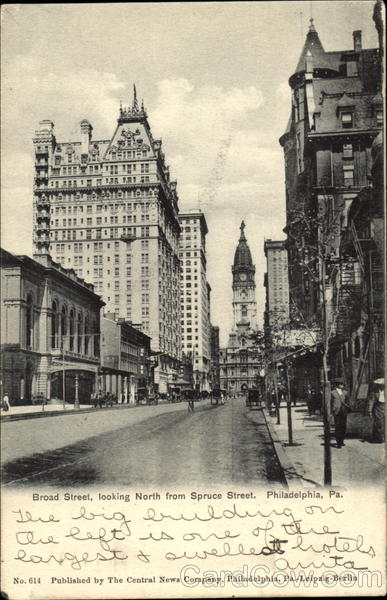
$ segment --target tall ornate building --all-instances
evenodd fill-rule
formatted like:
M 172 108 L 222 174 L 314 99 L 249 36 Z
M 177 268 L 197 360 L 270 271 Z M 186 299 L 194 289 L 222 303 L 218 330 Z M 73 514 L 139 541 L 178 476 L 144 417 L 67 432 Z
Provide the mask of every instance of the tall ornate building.
M 209 390 L 209 380 L 211 349 L 210 300 L 210 288 L 207 281 L 206 237 L 208 230 L 205 215 L 200 211 L 193 211 L 178 215 L 181 228 L 179 255 L 181 262 L 181 314 L 182 336 L 182 347 L 184 354 L 192 359 L 195 389 Z
M 265 314 L 264 318 L 266 327 L 277 327 L 289 320 L 289 294 L 288 271 L 288 261 L 286 245 L 285 241 L 267 239 L 264 243 L 264 250 L 267 261 L 267 270 L 265 274 L 264 283 L 266 290 L 266 295 Z
M 255 336 L 257 332 L 257 308 L 255 294 L 255 267 L 252 261 L 251 253 L 244 232 L 245 224 L 243 220 L 240 227 L 241 233 L 235 253 L 232 269 L 233 281 L 232 285 L 233 291 L 233 327 L 229 337 L 228 346 L 220 350 L 220 387 L 232 393 L 238 393 L 257 386 L 257 378 L 261 367 L 261 363 L 257 347 L 255 343 Z
M 55 260 L 67 268 L 73 268 L 79 276 L 93 283 L 96 292 L 102 296 L 109 312 L 134 323 L 141 323 L 143 331 L 151 337 L 152 351 L 158 354 L 158 362 L 155 372 L 155 386 L 161 392 L 166 392 L 169 384 L 177 378 L 179 361 L 181 354 L 180 301 L 178 291 L 180 282 L 178 199 L 175 181 L 171 180 L 160 140 L 153 138 L 143 104 L 139 106 L 135 90 L 131 108 L 121 108 L 112 138 L 105 140 L 95 140 L 92 136 L 93 126 L 86 120 L 81 121 L 79 139 L 72 141 L 58 141 L 54 133 L 54 124 L 50 121 L 41 121 L 34 139 L 35 157 L 34 201 L 34 244 L 36 253 L 50 253 Z
M 291 111 L 287 129 L 279 140 L 284 150 L 287 223 L 286 229 L 289 266 L 289 291 L 293 306 L 306 324 L 319 327 L 322 334 L 328 331 L 330 379 L 338 375 L 344 378 L 354 401 L 360 389 L 366 397 L 363 384 L 372 380 L 373 373 L 380 378 L 381 368 L 376 366 L 376 357 L 383 342 L 375 340 L 374 312 L 373 299 L 366 296 L 381 292 L 374 290 L 365 276 L 367 272 L 379 279 L 380 258 L 384 253 L 381 242 L 378 249 L 374 239 L 380 240 L 381 202 L 375 189 L 378 185 L 373 158 L 374 147 L 383 130 L 383 29 L 381 2 L 376 1 L 374 18 L 379 37 L 380 48 L 362 48 L 362 31 L 353 31 L 353 48 L 334 51 L 325 51 L 312 19 L 298 63 L 289 80 L 291 91 Z M 302 379 L 316 385 L 319 380 L 323 380 L 322 355 L 318 348 L 294 362 L 300 368 L 306 368 Z M 368 253 L 371 246 L 376 251 L 371 260 Z M 375 364 L 365 368 L 371 356 Z
M 371 179 L 371 149 L 373 141 L 383 126 L 383 100 L 379 87 L 380 49 L 362 49 L 362 31 L 353 31 L 353 49 L 325 51 L 312 19 L 295 72 L 289 78 L 292 102 L 290 118 L 285 132 L 279 140 L 284 150 L 287 222 L 287 243 L 289 264 L 292 274 L 289 284 L 291 296 L 306 320 L 312 319 L 321 308 L 319 285 L 321 267 L 313 254 L 313 249 L 319 236 L 317 215 L 324 213 L 334 221 L 333 227 L 342 231 L 346 228 L 348 211 L 353 200 L 362 188 L 368 186 Z M 332 253 L 338 258 L 340 231 L 332 238 Z M 310 227 L 306 228 L 301 215 L 307 215 Z

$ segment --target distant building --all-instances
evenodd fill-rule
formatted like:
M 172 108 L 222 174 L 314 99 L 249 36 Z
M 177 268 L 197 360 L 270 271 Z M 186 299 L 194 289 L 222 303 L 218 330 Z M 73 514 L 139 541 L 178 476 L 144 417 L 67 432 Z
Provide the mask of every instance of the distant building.
M 116 319 L 114 314 L 107 313 L 101 318 L 101 365 L 98 392 L 110 392 L 116 395 L 120 403 L 135 403 L 138 395 L 145 395 L 153 391 L 152 365 L 150 341 L 150 337 L 134 327 L 123 319 Z
M 179 255 L 181 262 L 181 315 L 182 337 L 182 348 L 184 355 L 192 357 L 194 377 L 196 388 L 202 391 L 209 389 L 209 378 L 211 350 L 210 345 L 210 320 L 209 316 L 210 296 L 210 289 L 207 279 L 206 237 L 208 230 L 204 214 L 200 210 L 179 214 L 179 220 L 181 228 Z
M 267 238 L 264 243 L 264 248 L 267 264 L 266 274 L 264 283 L 266 290 L 265 323 L 269 326 L 277 327 L 282 323 L 286 323 L 289 319 L 289 294 L 288 271 L 288 261 L 286 245 L 286 241 L 275 241 Z
M 233 327 L 230 334 L 227 348 L 220 349 L 220 387 L 232 393 L 244 392 L 248 389 L 257 387 L 257 380 L 261 367 L 261 360 L 256 343 L 257 327 L 257 309 L 255 293 L 255 267 L 252 261 L 251 253 L 244 233 L 245 225 L 243 220 L 240 227 L 241 231 L 238 245 L 236 249 L 232 268 L 233 280 Z
M 2 362 L 2 393 L 8 395 L 12 404 L 29 404 L 37 400 L 57 398 L 72 402 L 89 402 L 91 394 L 96 387 L 100 357 L 100 311 L 104 303 L 94 292 L 93 286 L 76 275 L 74 271 L 65 269 L 43 254 L 33 258 L 13 254 L 1 249 L 1 340 Z
M 158 364 L 155 370 L 155 386 L 163 393 L 177 376 L 181 354 L 180 299 L 177 293 L 180 281 L 178 199 L 176 184 L 171 178 L 162 148 L 162 142 L 153 138 L 144 106 L 138 104 L 135 89 L 132 107 L 121 108 L 111 139 L 97 140 L 92 138 L 93 126 L 86 120 L 81 120 L 79 135 L 75 140 L 58 141 L 54 132 L 54 125 L 50 120 L 41 121 L 34 137 L 35 161 L 34 194 L 34 246 L 37 253 L 47 253 L 66 268 L 71 267 L 82 277 L 94 284 L 96 292 L 102 296 L 109 312 L 129 321 L 142 324 L 145 333 L 151 337 L 152 351 L 159 353 Z

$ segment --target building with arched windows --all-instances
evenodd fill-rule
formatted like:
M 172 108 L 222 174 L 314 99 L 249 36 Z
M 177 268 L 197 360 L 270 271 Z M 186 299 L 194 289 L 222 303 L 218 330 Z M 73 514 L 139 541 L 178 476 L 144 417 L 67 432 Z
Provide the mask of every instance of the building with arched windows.
M 27 256 L 17 256 L 1 249 L 1 323 L 2 383 L 1 398 L 5 393 L 13 404 L 27 404 L 44 399 L 57 398 L 71 402 L 78 400 L 88 401 L 96 383 L 100 361 L 100 310 L 104 303 L 94 292 L 93 286 L 77 276 L 74 271 L 62 268 L 47 255 L 38 255 L 33 259 Z
M 220 387 L 232 393 L 239 393 L 257 387 L 259 374 L 262 367 L 261 357 L 256 343 L 257 335 L 257 307 L 255 293 L 255 268 L 244 231 L 246 224 L 242 221 L 240 228 L 241 233 L 234 257 L 234 262 L 232 267 L 233 281 L 232 285 L 233 293 L 233 327 L 230 334 L 227 348 L 220 349 L 219 365 L 220 369 Z

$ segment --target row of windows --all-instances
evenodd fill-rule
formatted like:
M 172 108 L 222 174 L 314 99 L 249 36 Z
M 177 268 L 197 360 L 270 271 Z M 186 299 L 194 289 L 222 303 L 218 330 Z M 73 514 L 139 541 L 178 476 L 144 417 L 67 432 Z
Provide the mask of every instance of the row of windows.
M 60 231 L 50 231 L 50 237 L 55 241 L 59 240 L 59 233 L 61 233 L 61 240 L 77 240 L 77 234 L 78 232 L 80 237 L 84 237 L 84 230 L 62 230 Z M 94 238 L 98 239 L 102 239 L 102 229 L 90 230 L 92 229 L 86 229 L 86 239 L 91 240 Z M 118 228 L 112 228 L 109 230 L 105 229 L 103 232 L 104 236 L 108 237 L 110 239 L 112 237 L 118 237 L 120 232 Z M 135 237 L 135 228 L 126 227 L 128 228 L 122 228 L 122 235 L 131 235 Z M 149 237 L 149 227 L 141 227 L 141 237 Z M 46 226 L 43 230 L 49 230 Z M 36 229 L 42 229 L 41 227 Z
M 96 213 L 111 211 L 110 212 L 124 211 L 129 213 L 136 210 L 144 212 L 148 212 L 150 207 L 149 202 L 133 202 L 135 203 L 98 204 L 94 205 L 92 204 L 86 205 L 86 212 L 89 214 L 93 213 L 94 208 Z M 55 206 L 55 214 L 71 214 L 84 213 L 84 205 L 64 205 L 60 206 Z M 53 215 L 54 209 L 51 209 Z
M 78 187 L 79 182 L 79 187 L 93 187 L 94 184 L 92 179 L 88 179 L 86 180 L 81 180 L 78 182 L 78 180 L 55 180 L 51 181 L 51 187 L 60 188 L 74 188 Z M 105 178 L 104 183 L 107 184 L 116 184 L 123 183 L 136 184 L 138 179 L 134 176 L 132 177 L 127 177 L 119 178 L 115 177 Z M 138 182 L 141 183 L 149 183 L 150 179 L 148 175 L 141 175 Z M 102 179 L 96 179 L 96 186 L 102 186 Z M 45 172 L 39 173 L 38 171 L 37 176 L 45 176 Z
M 102 225 L 102 223 L 119 224 L 119 216 L 110 216 L 110 219 L 108 221 L 108 217 L 104 217 L 104 221 L 102 221 L 102 217 L 96 217 L 94 222 L 92 217 L 88 217 L 86 220 L 86 225 L 89 226 L 98 225 Z M 82 218 L 78 222 L 77 218 L 63 218 L 62 221 L 62 227 L 71 226 L 84 225 L 84 219 Z M 122 215 L 122 223 L 136 223 L 137 219 L 136 215 Z M 150 214 L 141 214 L 141 221 L 150 221 Z M 59 219 L 55 219 L 50 221 L 51 225 L 58 227 L 60 227 Z

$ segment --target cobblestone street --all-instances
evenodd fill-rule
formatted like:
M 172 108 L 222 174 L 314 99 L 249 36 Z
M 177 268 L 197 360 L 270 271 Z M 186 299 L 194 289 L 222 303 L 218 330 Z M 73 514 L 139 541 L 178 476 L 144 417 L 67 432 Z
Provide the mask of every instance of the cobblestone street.
M 5 449 L 16 432 L 19 440 L 23 438 L 23 429 L 29 429 L 29 453 L 22 458 L 10 460 L 5 450 L 4 483 L 10 485 L 40 484 L 66 487 L 85 484 L 145 485 L 164 486 L 168 484 L 183 485 L 207 485 L 234 483 L 247 484 L 284 483 L 283 475 L 275 454 L 265 421 L 260 411 L 247 411 L 243 400 L 234 400 L 223 406 L 211 406 L 207 401 L 196 404 L 194 414 L 189 414 L 185 404 L 110 412 L 9 423 L 5 429 L 4 441 Z M 80 421 L 88 427 L 88 438 L 77 442 L 80 432 Z M 32 447 L 35 440 L 36 446 L 35 452 Z M 35 431 L 32 437 L 31 428 Z

